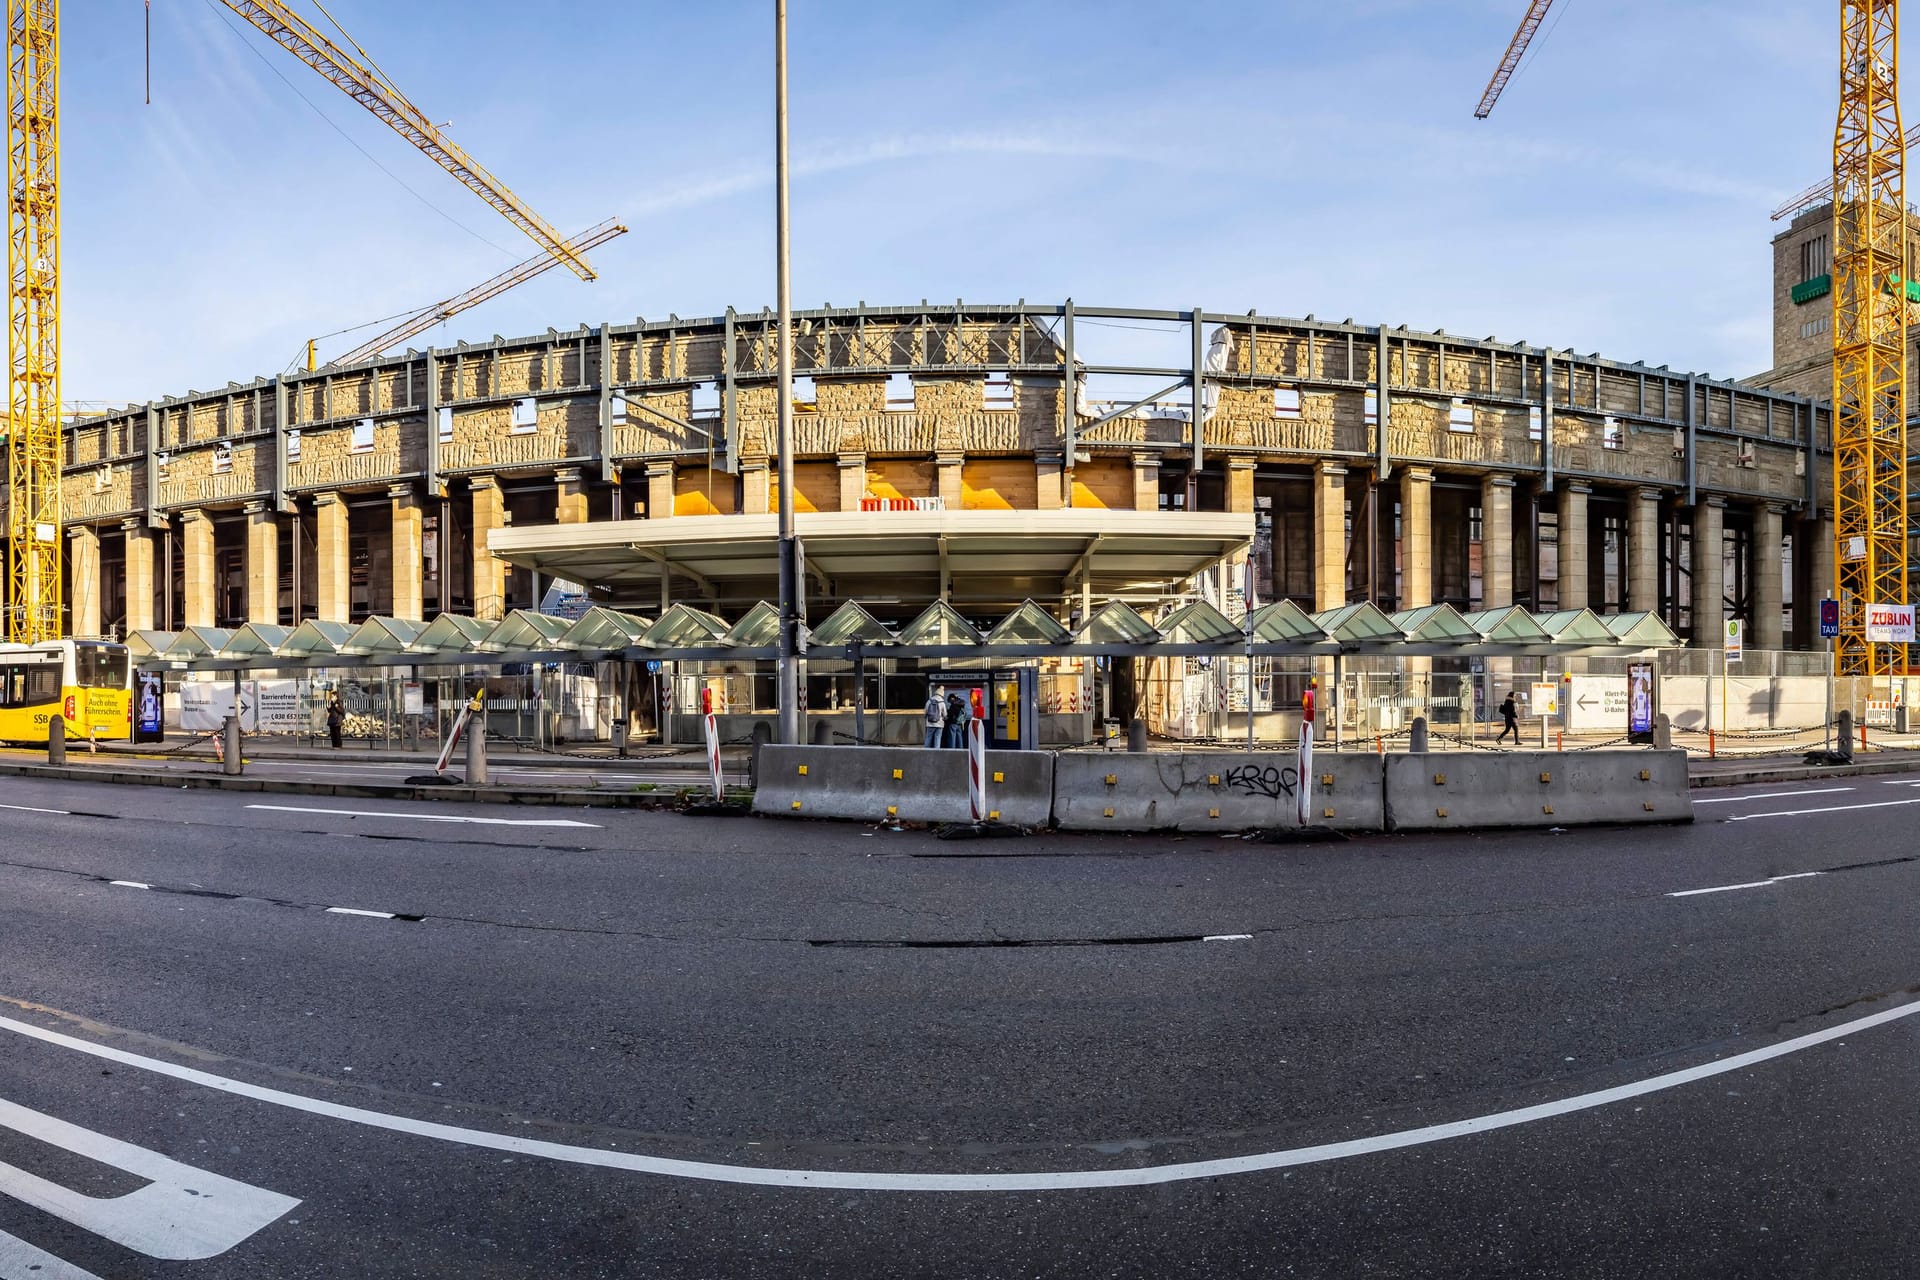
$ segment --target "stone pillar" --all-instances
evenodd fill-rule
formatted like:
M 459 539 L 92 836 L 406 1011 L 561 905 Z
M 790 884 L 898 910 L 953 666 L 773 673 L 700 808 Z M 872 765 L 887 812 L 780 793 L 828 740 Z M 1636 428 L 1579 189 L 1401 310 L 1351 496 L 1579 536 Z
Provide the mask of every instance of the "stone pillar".
M 770 463 L 765 460 L 744 462 L 740 465 L 741 487 L 741 502 L 740 511 L 744 514 L 764 514 L 773 509 L 772 492 L 770 488 Z
M 556 524 L 583 524 L 590 521 L 589 496 L 586 484 L 578 467 L 557 469 L 555 477 L 557 487 L 556 506 Z
M 128 520 L 122 524 L 125 545 L 124 564 L 126 607 L 126 627 L 129 632 L 154 629 L 154 549 L 151 529 L 139 520 Z
M 1433 602 L 1433 556 L 1431 514 L 1433 470 L 1408 466 L 1400 471 L 1401 539 L 1401 575 L 1400 602 L 1403 609 L 1426 607 Z
M 423 547 L 424 513 L 421 499 L 409 483 L 390 486 L 391 528 L 392 615 L 400 619 L 424 620 L 423 571 L 424 562 Z
M 1137 452 L 1132 455 L 1134 510 L 1157 511 L 1159 503 L 1159 457 L 1156 453 Z
M 941 498 L 944 509 L 951 511 L 959 511 L 964 507 L 963 454 L 938 454 L 935 459 L 936 471 L 936 494 Z
M 1315 611 L 1339 608 L 1347 603 L 1345 525 L 1346 467 L 1321 461 L 1314 467 L 1313 558 L 1315 573 Z
M 1637 489 L 1630 505 L 1629 528 L 1628 604 L 1630 611 L 1658 614 L 1659 608 L 1659 526 L 1661 494 L 1656 489 Z
M 1231 458 L 1227 465 L 1226 510 L 1232 513 L 1252 513 L 1254 509 L 1254 485 L 1255 463 L 1253 459 Z
M 185 626 L 213 627 L 216 620 L 214 530 L 210 516 L 204 510 L 194 509 L 182 513 L 182 541 Z
M 102 632 L 98 529 L 85 525 L 75 525 L 68 528 L 69 543 L 68 552 L 69 580 L 68 597 L 70 634 L 84 637 L 99 636 Z
M 1515 481 L 1510 475 L 1487 476 L 1482 483 L 1481 559 L 1482 609 L 1504 608 L 1513 604 L 1513 555 L 1512 500 Z
M 490 552 L 491 533 L 505 525 L 505 498 L 493 477 L 471 477 L 470 482 L 473 603 L 473 617 L 496 621 L 504 616 L 505 566 Z M 649 470 L 649 511 L 652 512 L 652 474 Z
M 1568 483 L 1558 494 L 1557 521 L 1558 545 L 1558 608 L 1564 611 L 1590 607 L 1590 542 L 1588 518 L 1588 502 L 1591 486 L 1580 483 Z
M 1833 525 L 1830 512 L 1823 511 L 1803 522 L 1804 545 L 1809 564 L 1810 593 L 1814 601 L 1829 597 L 1837 598 L 1836 549 Z M 1818 626 L 1817 606 L 1808 605 L 1817 609 L 1809 633 L 1817 639 Z
M 324 492 L 315 495 L 316 517 L 316 618 L 320 621 L 342 623 L 349 622 L 351 607 L 349 517 L 347 505 L 338 493 Z
M 279 619 L 279 528 L 276 514 L 266 501 L 254 501 L 246 504 L 246 540 L 245 547 L 247 619 L 250 623 L 277 624 Z
M 1691 584 L 1692 644 L 1696 647 L 1713 647 L 1721 644 L 1724 618 L 1723 513 L 1726 502 L 1720 497 L 1706 497 L 1695 503 L 1692 514 L 1692 537 L 1689 563 Z
M 1040 510 L 1060 509 L 1063 505 L 1063 481 L 1068 473 L 1064 472 L 1062 454 L 1035 454 L 1036 484 L 1036 507 Z
M 674 463 L 669 460 L 658 461 L 650 461 L 645 464 L 646 492 L 646 514 L 649 519 L 669 518 L 674 513 Z
M 1756 650 L 1782 649 L 1783 577 L 1784 564 L 1782 524 L 1784 507 L 1763 503 L 1754 512 L 1749 575 L 1752 584 L 1753 618 L 1744 645 Z
M 859 510 L 861 501 L 866 495 L 866 455 L 862 453 L 840 453 L 837 458 L 838 471 L 839 511 L 852 512 Z

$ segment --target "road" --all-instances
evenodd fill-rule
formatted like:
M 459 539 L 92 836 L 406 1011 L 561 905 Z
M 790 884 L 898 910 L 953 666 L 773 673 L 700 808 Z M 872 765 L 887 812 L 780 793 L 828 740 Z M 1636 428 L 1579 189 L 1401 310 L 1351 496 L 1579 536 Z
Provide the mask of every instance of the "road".
M 1693 827 L 1268 844 L 1231 838 L 1053 836 L 963 844 L 908 830 L 576 809 L 430 805 L 31 782 L 0 783 L 0 1280 L 166 1277 L 1893 1275 L 1911 1274 L 1920 1202 L 1908 1170 L 1920 1145 L 1920 956 L 1915 953 L 1918 774 L 1710 792 Z

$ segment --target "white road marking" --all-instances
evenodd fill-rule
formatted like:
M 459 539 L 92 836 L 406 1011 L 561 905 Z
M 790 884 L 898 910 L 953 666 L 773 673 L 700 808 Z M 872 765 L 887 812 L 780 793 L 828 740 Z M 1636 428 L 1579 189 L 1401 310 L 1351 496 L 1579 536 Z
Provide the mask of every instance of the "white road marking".
M 1727 821 L 1741 821 L 1757 819 L 1820 814 L 1853 811 L 1920 804 L 1920 799 L 1870 803 L 1791 811 L 1778 811 L 1765 813 L 1736 815 L 1730 817 Z
M 1202 942 L 1212 942 L 1250 940 L 1252 935 L 1243 933 L 1235 934 L 1209 935 L 1202 937 Z
M 262 804 L 249 804 L 248 809 L 339 816 L 421 820 L 434 822 L 534 827 L 596 828 L 600 825 L 568 819 L 515 819 L 386 811 L 368 811 Z
M 329 907 L 324 910 L 328 913 L 387 919 L 395 919 L 395 913 L 340 907 Z
M 0 1192 L 150 1258 L 181 1261 L 206 1259 L 224 1253 L 296 1207 L 301 1201 L 177 1162 L 148 1150 L 0 1099 L 0 1125 L 92 1160 L 105 1163 L 146 1180 L 146 1186 L 112 1199 L 87 1196 L 0 1161 Z
M 1456 1121 L 1315 1146 L 1167 1165 L 1108 1169 L 974 1174 L 828 1171 L 740 1166 L 604 1150 L 471 1129 L 347 1106 L 256 1085 L 94 1043 L 9 1018 L 0 1018 L 0 1029 L 225 1093 L 372 1128 L 561 1162 L 680 1178 L 760 1186 L 903 1192 L 978 1192 L 1049 1191 L 1153 1185 L 1302 1166 L 1471 1136 L 1593 1109 L 1744 1069 L 1919 1013 L 1920 999 L 1817 1031 L 1707 1063 L 1560 1100 Z
M 57 809 L 8 804 L 0 804 L 0 809 L 65 816 L 71 816 L 71 812 Z
M 1817 871 L 1785 874 L 1759 881 L 1672 892 L 1664 896 L 1678 897 L 1717 893 L 1770 886 L 1787 880 L 1818 876 L 1824 873 Z
M 1779 798 L 1795 798 L 1806 796 L 1850 792 L 1856 789 L 1851 787 L 1840 787 L 1836 788 L 1818 789 L 1750 795 L 1730 796 L 1699 799 L 1694 800 L 1694 805 L 1755 801 Z
M 109 882 L 112 886 L 127 887 L 131 887 L 141 889 L 151 889 L 151 885 L 146 883 L 127 880 L 115 880 Z
M 13 1236 L 0 1231 L 0 1280 L 101 1280 L 98 1276 L 75 1266 Z

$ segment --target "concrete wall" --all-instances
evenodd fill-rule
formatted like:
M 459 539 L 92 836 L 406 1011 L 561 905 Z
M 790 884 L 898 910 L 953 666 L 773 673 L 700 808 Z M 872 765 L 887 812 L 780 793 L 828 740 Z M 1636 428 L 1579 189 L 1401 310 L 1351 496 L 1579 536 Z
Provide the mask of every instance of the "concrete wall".
M 830 747 L 769 745 L 760 749 L 754 811 L 761 814 L 849 819 L 876 822 L 894 818 L 924 822 L 969 822 L 967 751 L 899 747 Z M 1052 809 L 1054 757 L 1046 752 L 987 752 L 986 792 L 989 820 L 1024 826 L 1047 826 Z
M 1297 822 L 1298 769 L 1294 752 L 1187 751 L 1163 753 L 1062 753 L 1055 766 L 1054 822 L 1063 829 L 1125 831 L 1149 830 L 1220 831 L 1295 827 Z M 1308 784 L 1313 825 L 1346 830 L 1378 830 L 1382 824 L 1379 757 L 1322 753 L 1316 756 Z
M 1692 811 L 1685 751 L 1632 751 L 1471 753 L 1440 755 L 1395 754 L 1385 757 L 1384 794 L 1386 829 L 1400 831 L 1691 821 Z

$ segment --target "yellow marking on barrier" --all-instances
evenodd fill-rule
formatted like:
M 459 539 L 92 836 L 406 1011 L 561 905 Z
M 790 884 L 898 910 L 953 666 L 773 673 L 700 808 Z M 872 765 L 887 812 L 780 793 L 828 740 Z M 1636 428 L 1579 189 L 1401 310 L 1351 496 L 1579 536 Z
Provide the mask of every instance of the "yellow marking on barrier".
M 1114 817 L 1114 809 L 1110 807 L 1103 809 L 1103 816 L 1109 818 Z
M 1441 786 L 1446 785 L 1446 775 L 1443 773 L 1437 773 L 1433 775 L 1434 785 Z
M 1644 770 L 1639 771 L 1639 780 L 1644 781 L 1650 781 L 1650 771 L 1642 769 Z
M 1546 783 L 1550 783 L 1552 776 L 1550 772 L 1542 772 L 1539 776 L 1539 781 L 1544 784 Z
M 1321 785 L 1331 787 L 1334 783 L 1334 775 L 1330 773 L 1320 775 L 1320 779 Z
M 1335 810 L 1332 808 L 1325 808 L 1323 811 L 1323 818 L 1330 819 L 1335 816 Z
M 1000 771 L 995 771 L 992 775 L 992 781 L 995 783 L 1004 783 L 1004 772 Z
M 989 810 L 988 817 L 991 820 L 998 820 L 1000 817 L 1000 811 L 996 810 Z
M 892 778 L 896 780 L 902 780 L 904 777 L 904 770 L 900 768 L 892 769 Z
M 1208 786 L 1219 787 L 1221 779 L 1219 774 L 1208 774 Z
M 800 776 L 808 776 L 808 766 L 805 764 L 799 764 L 797 767 L 797 774 Z
M 1444 818 L 1448 817 L 1448 810 L 1445 808 L 1438 808 L 1436 811 L 1436 817 L 1440 818 Z
M 1220 815 L 1219 809 L 1210 807 L 1208 815 L 1210 818 L 1217 819 Z
M 1655 805 L 1651 802 L 1643 802 L 1643 809 L 1647 812 L 1655 812 Z
M 1549 805 L 1543 805 L 1542 812 L 1546 815 L 1552 815 L 1554 811 L 1552 805 L 1548 804 Z
M 802 809 L 802 802 L 798 800 L 791 801 L 791 809 L 796 811 Z
M 1117 785 L 1117 775 L 1113 774 L 1106 774 L 1104 780 L 1106 785 L 1111 786 Z

